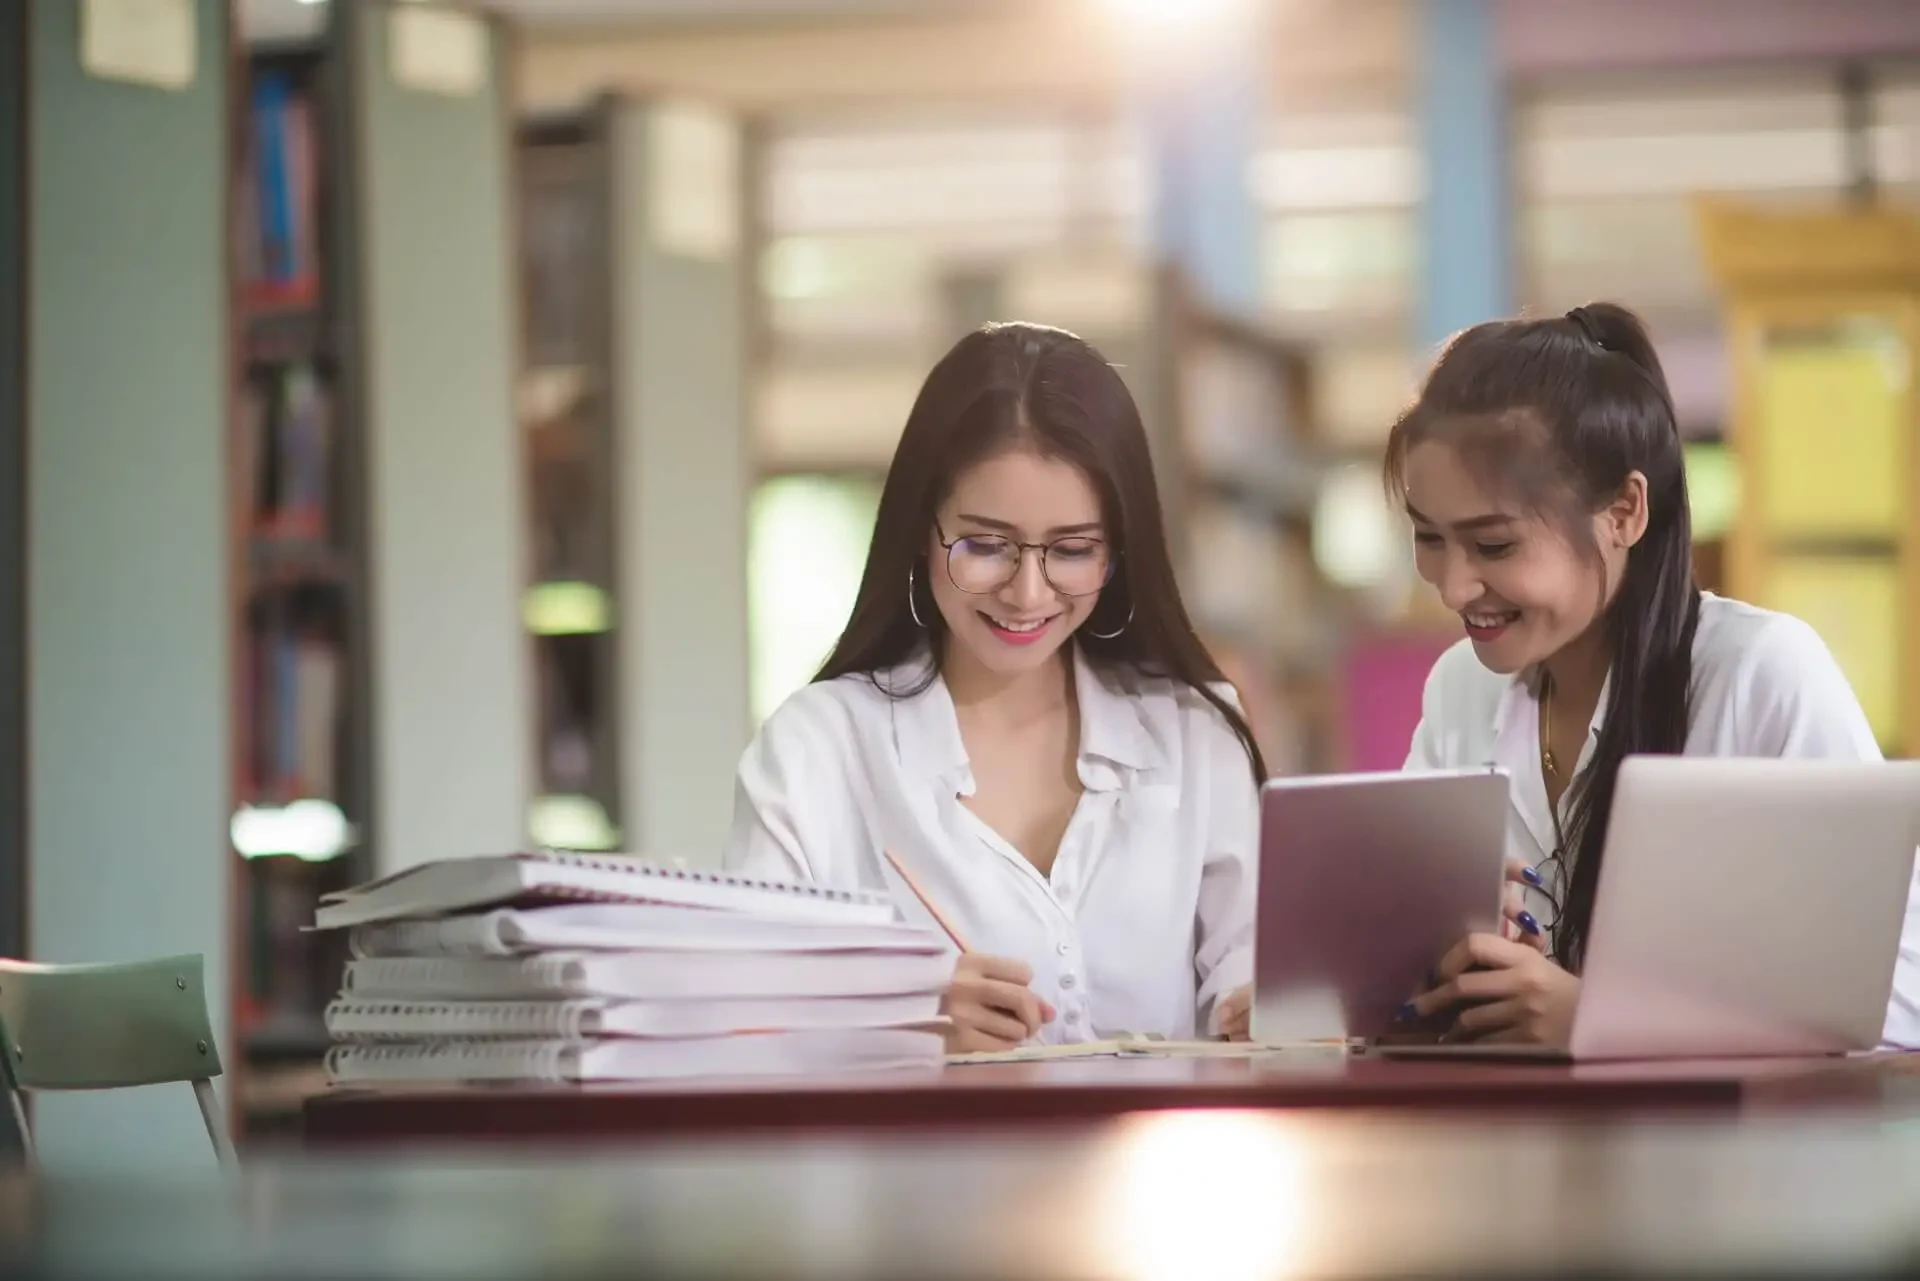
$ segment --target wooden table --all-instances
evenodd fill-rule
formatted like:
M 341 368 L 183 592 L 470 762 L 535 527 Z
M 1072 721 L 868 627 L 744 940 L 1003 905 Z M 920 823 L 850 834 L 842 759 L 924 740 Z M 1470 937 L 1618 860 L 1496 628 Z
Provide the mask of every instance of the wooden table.
M 1920 1257 L 1920 1127 L 1826 1112 L 1687 1122 L 1672 1116 L 1491 1125 L 1464 1115 L 1201 1111 L 1143 1115 L 1034 1135 L 874 1132 L 858 1137 L 638 1142 L 623 1150 L 366 1152 L 244 1165 L 239 1194 L 209 1174 L 46 1179 L 30 1213 L 0 1213 L 0 1274 L 50 1279 L 161 1275 L 219 1281 L 268 1276 L 497 1279 L 529 1277 L 876 1278 L 1157 1278 L 1820 1277 L 1910 1276 Z
M 1088 1123 L 1131 1113 L 1183 1109 L 1414 1109 L 1511 1115 L 1614 1114 L 1650 1111 L 1705 1113 L 1773 1108 L 1837 1106 L 1884 1111 L 1920 1107 L 1920 1054 L 1848 1060 L 1770 1060 L 1562 1066 L 1511 1062 L 1395 1061 L 1327 1052 L 1248 1059 L 1133 1058 L 958 1066 L 927 1074 L 601 1088 L 545 1087 L 333 1091 L 307 1101 L 303 1129 L 308 1147 L 458 1142 L 619 1143 L 662 1135 L 962 1128 Z

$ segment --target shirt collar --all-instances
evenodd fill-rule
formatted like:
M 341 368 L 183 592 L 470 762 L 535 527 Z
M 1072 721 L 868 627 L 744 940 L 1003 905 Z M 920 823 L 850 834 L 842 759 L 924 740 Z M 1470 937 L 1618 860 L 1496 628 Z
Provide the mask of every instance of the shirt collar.
M 1082 785 L 1093 791 L 1121 786 L 1125 773 L 1153 768 L 1163 760 L 1164 750 L 1148 724 L 1143 697 L 1120 672 L 1104 673 L 1069 646 L 1080 716 L 1080 748 L 1076 762 Z M 971 790 L 971 769 L 950 692 L 937 672 L 930 672 L 930 657 L 925 652 L 875 677 L 883 691 L 911 690 L 932 676 L 920 692 L 896 698 L 893 707 L 896 747 L 904 770 L 924 777 L 945 779 L 961 790 Z
M 1491 727 L 1497 739 L 1503 729 L 1514 724 L 1513 714 L 1523 701 L 1537 701 L 1540 683 L 1540 673 L 1537 666 L 1528 668 L 1512 677 L 1493 711 Z M 1597 739 L 1604 725 L 1611 687 L 1612 672 L 1610 667 L 1603 682 L 1589 726 L 1588 742 Z
M 1539 685 L 1537 669 L 1529 669 L 1513 677 L 1496 706 L 1492 726 L 1494 746 L 1488 765 L 1508 772 L 1511 801 L 1543 856 L 1557 849 L 1559 831 L 1548 806 L 1545 782 L 1541 772 L 1537 696 Z M 1599 734 L 1611 679 L 1610 672 L 1604 684 L 1579 761 L 1574 763 L 1575 772 L 1584 767 Z
M 882 691 L 892 696 L 891 706 L 896 748 L 905 771 L 924 777 L 961 776 L 967 772 L 968 760 L 950 693 L 924 650 L 901 665 L 876 674 L 875 681 Z M 917 693 L 901 693 L 918 689 Z
M 1075 650 L 1071 651 L 1080 716 L 1079 774 L 1083 785 L 1095 791 L 1120 786 L 1119 772 L 1147 770 L 1162 762 L 1163 751 L 1146 720 L 1146 703 L 1122 670 L 1103 672 Z

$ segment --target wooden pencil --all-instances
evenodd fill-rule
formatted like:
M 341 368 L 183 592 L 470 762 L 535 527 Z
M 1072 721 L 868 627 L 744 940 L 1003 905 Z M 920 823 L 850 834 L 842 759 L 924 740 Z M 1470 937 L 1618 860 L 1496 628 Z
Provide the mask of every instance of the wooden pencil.
M 962 953 L 971 951 L 965 940 L 943 911 L 923 889 L 897 856 L 890 851 L 883 851 L 883 856 L 906 885 Z

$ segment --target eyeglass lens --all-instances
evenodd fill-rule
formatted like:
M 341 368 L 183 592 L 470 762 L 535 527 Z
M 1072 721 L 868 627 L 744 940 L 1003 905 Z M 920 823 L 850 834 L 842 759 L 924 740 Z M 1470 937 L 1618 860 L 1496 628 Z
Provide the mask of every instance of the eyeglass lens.
M 994 535 L 957 538 L 947 549 L 948 574 L 955 588 L 974 595 L 996 592 L 1014 581 L 1020 570 L 1026 548 L 1011 539 Z M 1090 538 L 1063 538 L 1041 547 L 1043 575 L 1054 591 L 1073 597 L 1098 592 L 1108 581 L 1113 563 L 1106 542 Z

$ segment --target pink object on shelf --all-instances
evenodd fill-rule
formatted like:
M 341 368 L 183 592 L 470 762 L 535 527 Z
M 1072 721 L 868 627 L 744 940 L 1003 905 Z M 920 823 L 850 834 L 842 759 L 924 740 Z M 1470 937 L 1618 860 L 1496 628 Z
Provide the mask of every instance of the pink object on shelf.
M 1447 634 L 1411 633 L 1358 638 L 1348 649 L 1344 672 L 1342 709 L 1348 757 L 1345 768 L 1353 771 L 1398 770 L 1404 764 L 1413 733 L 1419 721 L 1422 695 L 1427 674 L 1438 657 L 1458 638 Z

